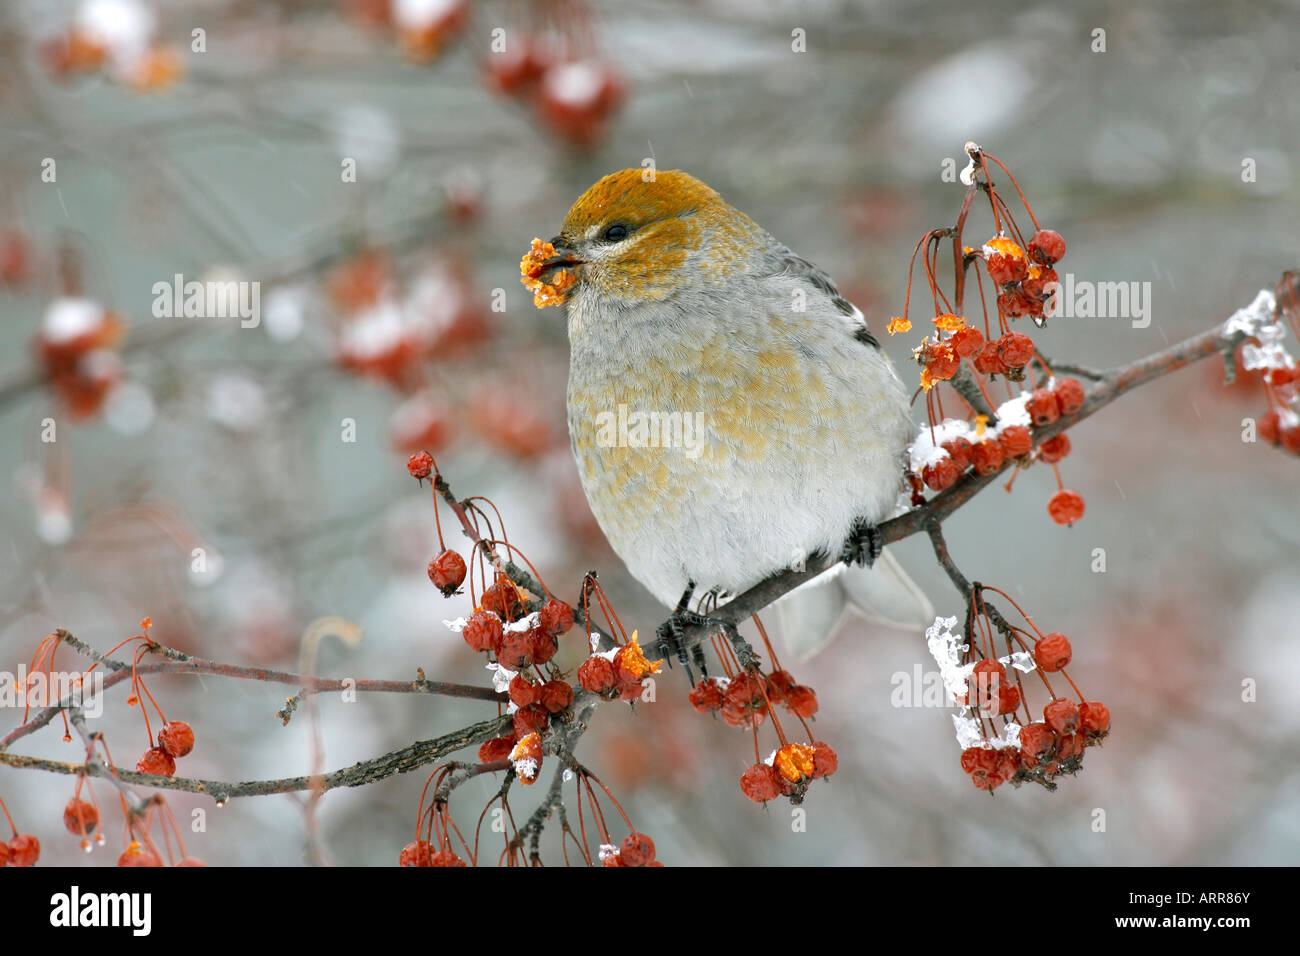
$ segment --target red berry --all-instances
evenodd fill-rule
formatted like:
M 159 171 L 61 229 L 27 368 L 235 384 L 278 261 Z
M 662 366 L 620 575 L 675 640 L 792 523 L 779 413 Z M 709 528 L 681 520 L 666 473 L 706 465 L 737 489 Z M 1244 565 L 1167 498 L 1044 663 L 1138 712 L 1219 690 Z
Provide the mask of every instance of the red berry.
M 765 718 L 768 704 L 764 695 L 766 680 L 745 670 L 730 681 L 724 695 L 723 717 L 728 723 L 741 726 L 754 726 Z
M 1279 413 L 1275 410 L 1269 410 L 1259 419 L 1257 427 L 1258 438 L 1269 444 L 1279 445 L 1281 430 Z
M 1026 404 L 1026 409 L 1029 414 L 1034 425 L 1040 427 L 1044 426 L 1053 422 L 1060 416 L 1056 396 L 1051 390 L 1044 388 L 1038 388 L 1033 391 Z
M 399 856 L 399 867 L 431 867 L 432 846 L 428 841 L 418 840 L 405 845 Z
M 977 474 L 982 475 L 988 475 L 996 473 L 1003 465 L 1005 458 L 1005 453 L 1000 443 L 990 439 L 986 439 L 972 446 L 970 453 L 971 462 Z
M 790 694 L 798 684 L 788 671 L 781 670 L 772 672 L 766 679 L 765 685 L 769 702 L 774 705 L 786 705 Z
M 929 379 L 933 381 L 941 381 L 951 379 L 956 373 L 960 364 L 960 359 L 950 347 L 939 345 L 929 347 L 923 355 L 922 361 Z
M 988 375 L 995 374 L 1005 374 L 1008 369 L 999 351 L 997 341 L 986 342 L 974 360 L 974 366 L 977 372 Z
M 936 492 L 944 490 L 956 482 L 960 476 L 960 470 L 951 457 L 947 456 L 924 466 L 922 470 L 922 478 L 927 486 Z
M 766 802 L 780 796 L 781 790 L 779 774 L 773 766 L 759 762 L 747 769 L 740 779 L 740 786 L 743 793 L 750 799 L 756 802 Z
M 820 778 L 829 776 L 835 773 L 838 768 L 838 757 L 834 750 L 826 743 L 818 741 L 813 744 L 814 750 L 814 768 L 812 774 L 812 778 Z
M 993 659 L 983 659 L 977 662 L 968 681 L 968 697 L 973 692 L 977 707 L 983 712 L 996 713 L 1000 689 L 1005 681 L 1005 668 L 1001 663 Z
M 812 717 L 817 711 L 819 706 L 814 689 L 805 685 L 796 685 L 790 692 L 788 696 L 787 709 L 796 715 L 805 719 Z
M 1024 251 L 1017 243 L 1007 237 L 997 237 L 989 241 L 984 248 L 985 262 L 989 276 L 1000 286 L 1020 281 L 1027 275 L 1028 264 Z
M 1034 722 L 1022 728 L 1019 737 L 1021 746 L 1022 762 L 1027 766 L 1035 766 L 1040 758 L 1046 757 L 1057 743 L 1055 733 L 1043 722 Z
M 149 749 L 139 760 L 136 768 L 137 772 L 171 777 L 175 771 L 175 763 L 171 755 L 160 747 L 155 747 Z
M 518 740 L 514 735 L 490 739 L 481 745 L 478 752 L 479 763 L 494 763 L 508 758 Z
M 91 833 L 96 829 L 99 821 L 99 815 L 97 810 L 91 803 L 73 797 L 67 804 L 64 811 L 64 823 L 66 828 L 70 833 L 81 836 Z
M 1048 504 L 1048 511 L 1053 521 L 1059 524 L 1072 524 L 1082 518 L 1085 508 L 1083 498 L 1078 493 L 1068 489 L 1062 489 L 1053 494 Z
M 1014 318 L 1034 313 L 1038 303 L 1021 289 L 1013 288 L 1000 293 L 997 298 L 997 305 L 1000 313 L 1010 318 Z
M 493 585 L 484 590 L 480 603 L 482 608 L 496 613 L 504 619 L 512 621 L 517 620 L 523 612 L 523 603 L 517 586 L 507 576 L 498 574 Z
M 571 705 L 574 698 L 573 686 L 562 680 L 552 680 L 542 686 L 538 702 L 549 714 L 558 714 L 565 710 Z
M 1079 711 L 1077 706 L 1072 700 L 1065 698 L 1056 698 L 1047 704 L 1044 709 L 1044 719 L 1047 725 L 1059 736 L 1072 734 L 1077 730 L 1079 718 Z
M 724 705 L 724 692 L 720 685 L 714 677 L 703 680 L 692 689 L 689 696 L 690 701 L 695 710 L 702 714 L 717 711 Z
M 632 867 L 647 866 L 655 860 L 655 847 L 652 839 L 644 834 L 633 832 L 623 841 L 620 852 L 624 865 Z
M 1017 458 L 1027 455 L 1032 447 L 1032 439 L 1029 429 L 1023 426 L 1015 425 L 1005 427 L 999 431 L 998 441 L 1007 458 Z
M 962 755 L 963 768 L 968 764 L 974 768 L 968 771 L 974 785 L 978 788 L 992 791 L 1004 782 L 1001 769 L 1001 755 L 995 750 L 983 748 L 968 748 Z
M 513 727 L 515 736 L 521 739 L 532 733 L 542 734 L 546 729 L 549 721 L 549 716 L 544 709 L 535 704 L 516 710 L 513 716 Z
M 445 849 L 432 854 L 429 865 L 432 867 L 465 867 L 468 865 L 462 860 L 450 849 Z
M 1110 722 L 1110 716 L 1108 708 L 1100 702 L 1086 702 L 1079 705 L 1079 716 L 1080 728 L 1089 735 L 1101 735 L 1109 732 Z
M 1034 655 L 1037 666 L 1042 670 L 1048 672 L 1054 672 L 1062 669 L 1070 663 L 1072 652 L 1069 640 L 1062 634 L 1053 632 L 1040 639 L 1036 644 L 1034 650 Z
M 1070 453 L 1071 445 L 1068 436 L 1061 434 L 1045 441 L 1039 447 L 1039 459 L 1046 463 L 1054 463 L 1060 461 Z
M 157 738 L 158 746 L 173 758 L 184 757 L 193 750 L 195 740 L 193 731 L 187 723 L 179 721 L 166 722 L 159 732 Z
M 1082 732 L 1063 734 L 1059 737 L 1057 759 L 1063 761 L 1080 756 L 1083 752 L 1087 743 L 1086 737 Z
M 574 613 L 572 608 L 564 602 L 552 598 L 544 604 L 539 614 L 539 624 L 548 633 L 556 637 L 568 632 L 574 625 Z
M 17 867 L 29 867 L 34 865 L 39 857 L 40 851 L 40 842 L 34 835 L 26 834 L 19 834 L 11 839 L 8 844 L 8 864 Z
M 1020 689 L 1015 684 L 1003 684 L 998 691 L 998 704 L 996 710 L 996 715 L 1005 715 L 1014 713 L 1019 708 L 1021 701 Z
M 954 351 L 960 358 L 968 358 L 977 354 L 983 347 L 985 342 L 983 334 L 976 328 L 969 326 L 964 326 L 954 332 L 951 339 L 951 343 Z
M 1037 262 L 1050 265 L 1063 258 L 1066 248 L 1065 241 L 1058 232 L 1048 229 L 1039 229 L 1029 241 L 1028 246 L 1028 254 L 1030 258 Z
M 609 660 L 603 657 L 592 655 L 585 660 L 579 668 L 577 674 L 580 685 L 588 691 L 605 696 L 615 689 L 619 682 L 613 663 Z
M 959 437 L 943 443 L 941 447 L 949 454 L 960 472 L 964 472 L 970 464 L 969 454 L 972 444 L 965 438 Z
M 458 553 L 451 550 L 444 550 L 430 560 L 428 567 L 428 575 L 431 581 L 446 598 L 455 594 L 464 582 L 467 568 L 464 560 Z
M 481 610 L 474 613 L 468 620 L 461 635 L 472 650 L 498 652 L 502 644 L 504 633 L 503 623 L 500 617 L 492 611 Z
M 558 650 L 558 641 L 556 637 L 539 624 L 530 629 L 527 633 L 532 660 L 536 664 L 544 664 L 551 660 Z
M 1029 275 L 1021 284 L 1022 291 L 1032 300 L 1042 301 L 1048 294 L 1047 286 L 1059 282 L 1059 278 L 1054 269 L 1038 265 L 1030 266 Z
M 521 674 L 516 674 L 512 679 L 509 685 L 508 691 L 510 699 L 518 707 L 523 708 L 537 702 L 540 695 L 541 687 L 534 684 Z
M 1028 364 L 1034 355 L 1034 348 L 1032 339 L 1026 334 L 1014 332 L 1007 332 L 996 342 L 999 355 L 1005 365 L 1011 369 L 1022 368 Z
M 139 867 L 162 867 L 163 863 L 155 853 L 136 842 L 132 843 L 119 857 L 115 866 L 124 868 Z
M 431 476 L 434 460 L 428 452 L 421 451 L 410 456 L 407 463 L 408 472 L 419 481 Z
M 1071 415 L 1080 410 L 1084 405 L 1086 397 L 1082 384 L 1076 378 L 1067 378 L 1060 381 L 1053 390 L 1055 395 L 1059 411 L 1062 416 Z
M 499 649 L 496 654 L 498 662 L 510 669 L 517 670 L 530 666 L 535 662 L 531 629 L 526 630 L 508 630 L 504 632 Z

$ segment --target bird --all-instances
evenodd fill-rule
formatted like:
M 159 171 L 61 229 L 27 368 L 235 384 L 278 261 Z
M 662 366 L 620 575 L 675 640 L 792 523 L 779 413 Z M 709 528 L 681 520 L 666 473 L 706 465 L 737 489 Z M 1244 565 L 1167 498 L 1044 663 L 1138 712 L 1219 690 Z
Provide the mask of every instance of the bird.
M 905 452 L 913 431 L 908 391 L 859 310 L 845 299 L 827 273 L 797 255 L 702 181 L 683 171 L 634 168 L 605 175 L 575 201 L 551 242 L 536 241 L 521 270 L 538 303 L 564 306 L 569 344 L 567 414 L 572 450 L 590 507 L 611 546 L 635 579 L 677 615 L 690 614 L 689 601 L 709 596 L 714 606 L 785 569 L 801 570 L 815 556 L 844 555 L 833 568 L 782 598 L 776 605 L 786 646 L 803 661 L 830 642 L 848 609 L 898 627 L 923 628 L 933 620 L 933 608 L 889 552 L 862 546 L 862 535 L 895 511 L 903 488 Z

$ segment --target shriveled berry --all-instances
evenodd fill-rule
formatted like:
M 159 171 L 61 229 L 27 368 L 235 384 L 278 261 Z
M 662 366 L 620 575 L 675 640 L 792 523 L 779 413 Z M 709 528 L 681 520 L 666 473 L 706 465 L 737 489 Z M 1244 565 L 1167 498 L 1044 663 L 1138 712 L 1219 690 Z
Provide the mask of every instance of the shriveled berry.
M 64 823 L 66 828 L 70 833 L 81 836 L 91 833 L 98 827 L 99 815 L 93 804 L 74 797 L 66 804 L 64 812 Z
M 1053 672 L 1061 670 L 1069 664 L 1072 656 L 1072 650 L 1069 640 L 1061 633 L 1054 632 L 1048 634 L 1037 642 L 1034 649 L 1035 662 L 1040 669 L 1047 672 Z
M 546 730 L 549 720 L 549 715 L 544 709 L 535 704 L 516 710 L 513 716 L 513 728 L 516 737 L 521 739 L 532 733 L 541 734 Z
M 117 860 L 116 866 L 121 868 L 142 867 L 162 867 L 163 863 L 158 855 L 137 842 L 133 841 Z
M 565 602 L 552 598 L 543 605 L 539 614 L 539 624 L 548 633 L 556 637 L 568 632 L 574 625 L 574 613 L 572 608 Z
M 136 768 L 137 772 L 165 776 L 172 776 L 175 771 L 175 763 L 173 758 L 164 750 L 160 746 L 149 749 L 139 760 Z
M 462 636 L 468 645 L 475 651 L 490 651 L 495 653 L 500 650 L 504 634 L 503 620 L 494 612 L 487 610 L 481 610 L 475 612 L 468 620 L 462 631 Z
M 652 839 L 645 834 L 634 832 L 622 841 L 621 854 L 624 865 L 634 867 L 647 866 L 655 860 L 655 846 Z
M 1048 507 L 1049 514 L 1054 522 L 1061 524 L 1071 524 L 1081 519 L 1085 510 L 1084 499 L 1076 492 L 1069 489 L 1062 489 L 1055 492 L 1049 500 Z
M 459 856 L 449 849 L 444 849 L 432 854 L 429 866 L 434 867 L 454 868 L 457 867 L 466 867 L 467 865 Z
M 408 459 L 407 468 L 412 477 L 422 480 L 431 476 L 434 460 L 428 452 L 421 451 L 411 455 Z
M 513 734 L 509 736 L 494 738 L 484 742 L 479 748 L 478 757 L 480 763 L 493 763 L 507 759 L 517 742 L 517 738 Z
M 1033 391 L 1026 403 L 1026 410 L 1035 426 L 1042 427 L 1055 421 L 1059 416 L 1058 404 L 1054 392 L 1046 388 L 1038 388 Z
M 505 630 L 499 648 L 496 654 L 498 661 L 509 669 L 518 670 L 532 665 L 535 661 L 531 629 L 526 630 Z
M 984 336 L 978 329 L 971 326 L 964 326 L 954 332 L 951 341 L 954 352 L 961 358 L 969 358 L 979 353 L 985 343 Z
M 1026 766 L 1035 767 L 1039 760 L 1049 755 L 1056 745 L 1056 734 L 1043 722 L 1034 722 L 1023 727 L 1019 736 L 1019 740 L 1021 747 L 1022 761 Z
M 429 578 L 445 597 L 455 594 L 464 582 L 467 569 L 465 561 L 457 552 L 448 549 L 441 552 L 430 560 L 427 570 Z
M 765 717 L 768 705 L 764 694 L 765 688 L 765 679 L 748 671 L 744 671 L 731 680 L 724 694 L 724 718 L 730 723 L 748 726 L 748 721 L 756 723 Z
M 996 341 L 988 341 L 976 356 L 973 363 L 977 372 L 987 375 L 996 374 L 1004 374 L 1009 370 L 1001 355 Z
M 1079 713 L 1077 705 L 1071 700 L 1067 698 L 1056 698 L 1047 704 L 1044 709 L 1044 719 L 1047 725 L 1059 736 L 1073 733 L 1078 729 Z
M 1003 465 L 1005 458 L 1005 453 L 1000 443 L 991 439 L 986 439 L 973 445 L 970 452 L 970 459 L 976 473 L 980 475 L 988 475 L 996 473 Z
M 172 721 L 164 724 L 159 731 L 157 738 L 158 746 L 170 756 L 176 758 L 184 757 L 192 751 L 195 741 L 193 730 L 187 723 L 180 721 Z
M 1015 332 L 1008 332 L 999 338 L 997 342 L 998 353 L 1005 365 L 1009 368 L 1023 368 L 1032 360 L 1034 353 L 1033 340 L 1026 334 Z
M 1013 713 L 1019 708 L 1021 701 L 1021 694 L 1019 688 L 1013 684 L 1003 684 L 998 691 L 998 704 L 996 710 L 996 715 L 1005 715 Z
M 552 680 L 542 686 L 538 702 L 549 714 L 559 714 L 570 706 L 574 698 L 573 687 L 564 680 Z
M 1108 708 L 1100 702 L 1086 702 L 1079 705 L 1079 715 L 1080 729 L 1090 735 L 1101 735 L 1108 732 L 1110 727 L 1110 716 Z
M 796 715 L 805 719 L 811 718 L 817 711 L 819 706 L 814 689 L 806 685 L 796 685 L 789 693 L 786 706 L 788 710 Z
M 536 664 L 544 664 L 551 660 L 555 655 L 558 649 L 558 641 L 555 636 L 539 624 L 527 632 L 532 661 Z
M 523 602 L 517 586 L 506 575 L 498 574 L 493 585 L 484 590 L 480 603 L 482 608 L 496 613 L 504 619 L 512 621 L 517 620 L 523 613 Z
M 1057 403 L 1060 415 L 1064 416 L 1073 414 L 1082 409 L 1086 399 L 1085 390 L 1077 378 L 1066 378 L 1058 382 L 1053 390 Z
M 538 701 L 541 690 L 540 685 L 534 684 L 522 674 L 516 674 L 512 679 L 509 685 L 508 691 L 510 699 L 517 707 L 524 708 Z
M 720 710 L 724 702 L 724 690 L 715 678 L 708 678 L 697 684 L 691 691 L 689 697 L 691 704 L 698 713 L 708 713 Z
M 432 846 L 428 841 L 418 840 L 407 844 L 399 854 L 399 867 L 431 867 Z
M 1017 458 L 1027 455 L 1032 447 L 1032 437 L 1028 428 L 1018 425 L 1012 425 L 1001 429 L 998 436 L 998 440 L 1007 458 Z
M 963 437 L 958 437 L 942 443 L 941 447 L 947 452 L 961 473 L 970 465 L 969 453 L 971 448 L 971 443 Z
M 1048 464 L 1058 462 L 1067 456 L 1071 449 L 1071 444 L 1067 435 L 1061 434 L 1049 439 L 1041 444 L 1038 452 L 1040 460 Z
M 1024 250 L 1012 239 L 1005 237 L 997 237 L 988 241 L 983 248 L 983 252 L 988 273 L 994 282 L 1003 285 L 1020 281 L 1027 275 L 1028 265 Z
M 1028 242 L 1028 254 L 1030 258 L 1039 263 L 1052 264 L 1061 260 L 1065 254 L 1066 246 L 1063 238 L 1056 230 L 1044 229 L 1039 229 Z
M 836 753 L 828 744 L 818 741 L 813 744 L 814 752 L 814 766 L 811 776 L 815 778 L 827 777 L 835 773 L 838 768 L 838 758 Z
M 1040 265 L 1031 265 L 1028 276 L 1021 284 L 1022 291 L 1031 299 L 1040 301 L 1050 294 L 1049 286 L 1055 283 L 1059 284 L 1059 278 L 1054 269 Z
M 1000 770 L 1000 754 L 995 750 L 983 748 L 968 748 L 962 755 L 963 768 L 969 764 L 973 768 L 968 770 L 973 784 L 978 788 L 991 791 L 1005 782 Z
M 1021 289 L 1017 287 L 1006 290 L 999 294 L 997 298 L 997 306 L 1000 313 L 1010 318 L 1014 318 L 1031 314 L 1035 309 L 1038 303 Z
M 1062 761 L 1081 756 L 1087 744 L 1086 736 L 1081 732 L 1061 734 L 1058 739 L 1058 747 L 1057 758 Z
M 579 667 L 577 674 L 580 686 L 589 691 L 603 696 L 608 694 L 616 688 L 619 682 L 614 666 L 610 660 L 600 656 L 592 655 L 585 660 Z
M 33 834 L 19 834 L 11 839 L 8 843 L 8 864 L 15 867 L 31 867 L 37 862 L 40 852 L 40 842 Z
M 960 476 L 960 470 L 951 457 L 946 456 L 924 466 L 922 470 L 922 478 L 926 485 L 935 491 L 942 491 L 956 482 Z
M 778 773 L 773 766 L 763 763 L 758 763 L 747 769 L 740 779 L 740 786 L 743 793 L 750 799 L 756 802 L 766 802 L 779 796 L 781 792 L 781 786 Z
M 790 692 L 798 685 L 793 676 L 788 671 L 778 670 L 767 676 L 765 684 L 769 702 L 774 705 L 787 705 Z

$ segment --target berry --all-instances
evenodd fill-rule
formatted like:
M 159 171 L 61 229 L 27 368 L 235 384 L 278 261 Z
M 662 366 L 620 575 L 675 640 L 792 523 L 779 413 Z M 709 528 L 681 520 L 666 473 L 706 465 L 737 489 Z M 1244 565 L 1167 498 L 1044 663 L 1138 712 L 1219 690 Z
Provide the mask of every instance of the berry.
M 790 692 L 788 696 L 787 709 L 799 717 L 806 719 L 811 718 L 817 711 L 819 706 L 814 689 L 805 685 L 796 685 Z
M 740 779 L 740 786 L 743 793 L 750 799 L 756 802 L 766 802 L 775 798 L 780 795 L 781 790 L 778 773 L 773 766 L 763 763 L 758 763 L 747 769 Z
M 1047 286 L 1059 282 L 1059 277 L 1053 268 L 1036 265 L 1031 265 L 1028 276 L 1021 284 L 1022 291 L 1032 300 L 1043 300 L 1048 294 Z
M 499 648 L 496 653 L 498 662 L 513 670 L 519 670 L 534 664 L 534 655 L 532 639 L 530 630 L 508 630 L 504 632 Z
M 434 460 L 428 452 L 422 451 L 411 455 L 408 459 L 407 468 L 410 475 L 420 481 L 431 476 Z
M 792 675 L 788 671 L 781 670 L 773 672 L 767 676 L 765 684 L 769 703 L 776 705 L 787 705 L 789 696 L 797 684 Z
M 481 610 L 474 613 L 468 620 L 461 635 L 472 650 L 498 652 L 502 644 L 504 633 L 503 622 L 496 613 L 486 610 Z
M 179 721 L 166 722 L 159 732 L 157 738 L 158 746 L 173 758 L 184 757 L 193 750 L 195 740 L 193 731 L 187 723 Z
M 9 865 L 17 867 L 29 867 L 34 865 L 39 857 L 40 851 L 40 841 L 32 834 L 19 834 L 11 839 L 8 844 L 8 859 Z
M 1000 689 L 1005 681 L 1005 668 L 1001 663 L 993 659 L 982 659 L 976 663 L 969 679 L 968 695 L 973 692 L 978 707 L 982 712 L 991 713 L 996 712 Z
M 996 709 L 996 715 L 1005 715 L 1014 713 L 1018 708 L 1021 702 L 1021 696 L 1019 688 L 1013 684 L 1003 684 L 998 691 L 998 705 Z
M 618 685 L 619 681 L 612 662 L 604 657 L 592 655 L 579 666 L 577 675 L 580 686 L 590 692 L 604 696 L 610 693 Z
M 1062 489 L 1053 494 L 1048 504 L 1048 510 L 1052 520 L 1058 524 L 1072 524 L 1082 518 L 1085 510 L 1084 500 L 1077 492 L 1067 489 Z
M 1079 719 L 1079 710 L 1073 701 L 1066 698 L 1056 698 L 1047 704 L 1044 709 L 1044 719 L 1047 725 L 1059 736 L 1072 734 L 1077 730 Z
M 960 472 L 964 472 L 970 464 L 969 453 L 972 445 L 967 439 L 959 437 L 943 443 L 941 447 L 949 454 Z
M 922 478 L 927 486 L 936 492 L 944 490 L 956 482 L 960 476 L 960 470 L 951 457 L 945 457 L 926 465 L 922 470 Z
M 1005 458 L 1005 453 L 1000 443 L 989 438 L 972 446 L 970 453 L 971 463 L 978 475 L 988 475 L 996 473 L 1003 465 Z
M 997 341 L 986 342 L 975 358 L 973 363 L 977 372 L 988 375 L 995 374 L 1005 374 L 1008 369 L 999 351 Z
M 1110 729 L 1110 716 L 1108 708 L 1100 702 L 1086 702 L 1079 705 L 1079 721 L 1081 729 L 1089 735 L 1105 735 Z
M 517 742 L 517 738 L 512 735 L 490 739 L 481 745 L 478 752 L 479 763 L 493 763 L 507 759 Z
M 797 783 L 806 778 L 810 778 L 814 768 L 814 749 L 811 745 L 797 744 L 789 744 L 780 748 L 775 755 L 774 764 L 781 776 L 790 783 Z
M 550 717 L 544 709 L 536 705 L 532 705 L 527 707 L 516 710 L 513 716 L 513 726 L 515 737 L 522 739 L 531 734 L 541 734 L 546 730 Z
M 1055 421 L 1059 416 L 1059 410 L 1056 396 L 1051 390 L 1044 388 L 1038 388 L 1033 391 L 1026 404 L 1026 409 L 1034 425 L 1040 427 L 1047 425 Z
M 64 823 L 67 830 L 74 835 L 83 836 L 93 832 L 97 827 L 99 820 L 98 810 L 90 803 L 74 797 L 67 804 L 64 811 Z
M 449 597 L 456 593 L 464 582 L 467 570 L 465 561 L 458 553 L 448 549 L 441 552 L 430 561 L 427 569 L 429 578 L 445 597 Z
M 1061 416 L 1071 415 L 1080 410 L 1084 406 L 1086 395 L 1082 385 L 1076 378 L 1067 378 L 1060 381 L 1053 390 L 1055 395 L 1059 411 Z
M 509 684 L 508 692 L 511 701 L 515 703 L 521 709 L 537 702 L 540 695 L 541 687 L 530 682 L 523 674 L 516 674 Z
M 813 743 L 814 753 L 814 766 L 811 776 L 815 778 L 827 777 L 835 773 L 838 768 L 838 758 L 834 750 L 827 744 L 821 741 Z
M 1087 743 L 1084 733 L 1074 732 L 1060 735 L 1059 739 L 1057 759 L 1062 761 L 1081 756 Z
M 655 846 L 652 839 L 644 834 L 633 832 L 623 841 L 620 852 L 624 865 L 634 867 L 647 866 L 655 860 Z
M 537 664 L 543 664 L 551 660 L 558 650 L 558 642 L 556 637 L 539 624 L 527 632 L 529 647 L 533 662 Z
M 1032 438 L 1028 428 L 1017 425 L 1004 427 L 999 433 L 998 440 L 1007 458 L 1017 458 L 1027 455 L 1032 447 Z
M 462 860 L 450 849 L 445 849 L 432 854 L 430 861 L 429 866 L 434 867 L 465 867 L 468 865 Z
M 997 298 L 997 304 L 999 312 L 1007 317 L 1014 318 L 1033 313 L 1037 306 L 1037 302 L 1019 288 L 1012 288 L 999 294 Z
M 1056 463 L 1068 455 L 1071 449 L 1071 444 L 1068 436 L 1060 434 L 1042 443 L 1039 447 L 1039 459 L 1046 463 Z
M 1021 746 L 1022 762 L 1027 766 L 1033 767 L 1038 763 L 1039 759 L 1047 756 L 1056 744 L 1056 738 L 1054 732 L 1043 722 L 1034 722 L 1022 728 L 1019 737 Z
M 690 701 L 695 710 L 701 714 L 714 712 L 722 708 L 724 701 L 724 690 L 715 678 L 704 679 L 692 689 L 689 696 Z
M 972 769 L 968 770 L 974 785 L 978 788 L 992 791 L 1004 782 L 1000 767 L 1001 762 L 999 753 L 991 749 L 981 748 L 968 748 L 962 755 L 963 769 L 969 764 Z
M 175 771 L 175 763 L 171 755 L 160 747 L 155 747 L 148 750 L 139 760 L 136 768 L 137 772 L 171 777 Z
M 1028 242 L 1028 254 L 1031 259 L 1037 262 L 1049 265 L 1059 261 L 1063 258 L 1066 248 L 1065 241 L 1058 232 L 1048 229 L 1039 229 Z
M 741 673 L 730 682 L 724 695 L 723 715 L 725 720 L 734 726 L 755 726 L 765 719 L 768 705 L 764 695 L 765 680 L 761 677 L 746 671 Z
M 983 334 L 976 328 L 969 326 L 965 326 L 954 332 L 950 341 L 954 351 L 960 358 L 969 358 L 979 353 L 985 343 Z
M 163 866 L 161 859 L 152 851 L 144 847 L 138 841 L 133 841 L 119 857 L 116 864 L 119 867 L 159 867 Z
M 923 353 L 922 359 L 927 377 L 931 381 L 939 381 L 951 379 L 956 373 L 961 361 L 947 342 L 936 345 L 930 344 Z
M 1258 437 L 1264 442 L 1277 446 L 1280 442 L 1281 429 L 1279 413 L 1275 410 L 1270 410 L 1258 420 L 1257 431 Z
M 1027 275 L 1028 263 L 1024 252 L 1019 245 L 1010 238 L 996 237 L 985 244 L 983 251 L 988 274 L 999 286 L 1020 281 Z
M 506 575 L 498 574 L 494 584 L 484 591 L 480 604 L 482 608 L 496 613 L 504 619 L 513 621 L 519 618 L 524 610 L 518 587 Z
M 548 633 L 556 637 L 568 632 L 574 625 L 574 613 L 572 608 L 564 602 L 552 598 L 545 603 L 539 614 L 539 624 Z
M 431 867 L 432 846 L 428 841 L 418 840 L 405 845 L 399 856 L 399 867 Z
M 1014 332 L 1009 332 L 997 339 L 997 347 L 998 353 L 1004 364 L 1011 369 L 1022 368 L 1028 364 L 1034 355 L 1034 348 L 1032 339 L 1026 334 Z
M 543 685 L 539 699 L 540 704 L 549 714 L 559 714 L 570 707 L 574 698 L 574 692 L 572 686 L 563 680 L 552 680 Z
M 1070 663 L 1072 652 L 1069 640 L 1062 634 L 1054 632 L 1047 635 L 1036 643 L 1034 650 L 1035 661 L 1040 669 L 1047 672 L 1054 672 L 1062 669 Z

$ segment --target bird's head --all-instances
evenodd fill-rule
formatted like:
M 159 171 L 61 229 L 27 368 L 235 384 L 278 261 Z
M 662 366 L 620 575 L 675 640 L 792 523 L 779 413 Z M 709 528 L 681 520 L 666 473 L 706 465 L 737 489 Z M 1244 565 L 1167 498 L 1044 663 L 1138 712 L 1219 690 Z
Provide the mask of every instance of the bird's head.
M 678 170 L 654 171 L 633 168 L 607 175 L 588 189 L 570 208 L 559 234 L 551 241 L 556 253 L 544 261 L 535 277 L 546 281 L 554 270 L 570 270 L 575 279 L 568 294 L 585 291 L 607 299 L 630 303 L 662 299 L 687 286 L 721 280 L 744 265 L 758 230 L 754 223 L 725 202 L 717 192 L 699 180 Z

